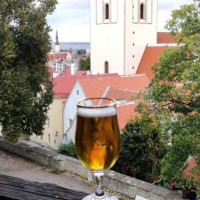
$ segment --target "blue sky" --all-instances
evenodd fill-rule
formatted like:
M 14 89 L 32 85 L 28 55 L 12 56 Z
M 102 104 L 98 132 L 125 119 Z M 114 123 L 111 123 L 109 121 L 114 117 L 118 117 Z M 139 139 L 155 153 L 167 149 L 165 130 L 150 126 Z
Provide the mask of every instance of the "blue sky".
M 52 31 L 50 34 L 52 38 L 53 41 L 55 41 L 55 34 L 56 28 L 57 28 L 59 35 L 59 41 L 64 42 L 88 42 L 90 41 L 89 10 L 89 0 L 58 0 L 58 3 L 55 12 L 51 15 L 47 17 L 48 24 L 52 27 Z M 158 31 L 166 31 L 164 28 L 165 22 L 170 18 L 171 10 L 177 9 L 178 8 L 182 5 L 191 3 L 194 1 L 192 0 L 158 0 Z

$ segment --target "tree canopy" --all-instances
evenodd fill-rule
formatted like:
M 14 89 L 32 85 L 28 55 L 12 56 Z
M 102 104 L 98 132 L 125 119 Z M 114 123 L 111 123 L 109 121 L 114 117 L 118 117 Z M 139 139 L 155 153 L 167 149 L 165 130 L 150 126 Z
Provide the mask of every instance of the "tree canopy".
M 49 34 L 50 28 L 47 24 L 46 20 L 46 16 L 54 11 L 57 0 L 0 0 L 0 71 L 0 123 L 2 127 L 2 133 L 5 138 L 12 142 L 16 142 L 22 134 L 32 135 L 33 133 L 41 135 L 46 119 L 46 114 L 53 97 L 52 89 L 53 85 L 49 77 L 49 72 L 45 64 L 47 60 L 47 54 L 51 48 L 50 38 Z
M 161 127 L 157 121 L 155 117 L 151 117 L 143 114 L 140 118 L 136 117 L 128 122 L 122 131 L 121 138 L 121 146 L 119 158 L 115 167 L 114 166 L 114 170 L 118 171 L 123 173 L 137 178 L 143 180 L 150 182 L 154 180 L 158 176 L 160 175 L 160 171 L 161 161 L 166 151 L 166 146 L 164 142 L 161 137 Z
M 90 56 L 87 56 L 87 57 L 80 59 L 79 63 L 80 69 L 81 70 L 90 70 Z
M 179 9 L 172 11 L 171 19 L 168 22 L 166 26 L 172 35 L 176 35 L 177 47 L 166 47 L 162 53 L 159 61 L 153 65 L 152 69 L 154 76 L 149 86 L 148 94 L 145 98 L 149 110 L 158 117 L 163 126 L 163 134 L 171 140 L 171 145 L 168 152 L 162 162 L 162 175 L 166 178 L 171 178 L 177 176 L 181 167 L 183 166 L 189 156 L 190 155 L 195 156 L 199 167 L 200 161 L 199 149 L 200 143 L 200 16 L 200 0 L 194 0 L 194 3 L 187 5 L 183 5 Z M 138 107 L 138 111 L 142 111 L 144 107 L 141 103 Z

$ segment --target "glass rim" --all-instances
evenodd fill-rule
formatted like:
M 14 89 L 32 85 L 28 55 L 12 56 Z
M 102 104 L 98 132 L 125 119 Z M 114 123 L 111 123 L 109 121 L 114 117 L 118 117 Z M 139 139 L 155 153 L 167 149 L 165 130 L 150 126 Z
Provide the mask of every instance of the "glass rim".
M 94 109 L 101 108 L 111 107 L 116 106 L 116 100 L 112 98 L 102 97 L 96 97 L 92 98 L 87 98 L 81 99 L 76 102 L 77 107 L 84 108 L 89 108 L 93 109 L 94 107 Z M 108 100 L 112 101 L 112 102 L 106 105 L 94 106 L 90 106 L 80 105 L 80 103 L 81 103 L 88 100 L 96 100 L 94 99 L 104 100 Z

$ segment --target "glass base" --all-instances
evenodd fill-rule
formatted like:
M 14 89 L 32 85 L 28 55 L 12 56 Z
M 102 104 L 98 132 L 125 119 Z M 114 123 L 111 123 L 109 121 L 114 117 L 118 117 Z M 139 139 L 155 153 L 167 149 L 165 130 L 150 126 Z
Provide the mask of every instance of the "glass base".
M 118 198 L 112 195 L 106 194 L 102 197 L 99 197 L 94 194 L 90 194 L 92 195 L 89 195 L 83 198 L 82 200 L 120 200 Z

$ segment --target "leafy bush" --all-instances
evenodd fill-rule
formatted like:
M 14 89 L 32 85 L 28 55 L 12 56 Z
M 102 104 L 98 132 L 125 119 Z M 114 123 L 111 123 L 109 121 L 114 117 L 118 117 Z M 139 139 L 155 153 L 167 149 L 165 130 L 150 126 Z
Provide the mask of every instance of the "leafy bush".
M 67 144 L 63 144 L 59 145 L 57 152 L 58 153 L 69 156 L 74 158 L 78 158 L 77 156 L 75 144 L 71 141 Z
M 121 148 L 119 158 L 115 165 L 112 169 L 121 173 L 138 178 L 138 179 L 146 181 L 151 182 L 158 179 L 160 175 L 161 160 L 166 153 L 166 149 L 165 145 L 160 136 L 160 129 L 159 125 L 153 117 L 142 116 L 141 118 L 135 118 L 127 123 L 125 127 L 122 131 L 121 138 Z

